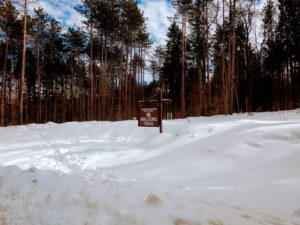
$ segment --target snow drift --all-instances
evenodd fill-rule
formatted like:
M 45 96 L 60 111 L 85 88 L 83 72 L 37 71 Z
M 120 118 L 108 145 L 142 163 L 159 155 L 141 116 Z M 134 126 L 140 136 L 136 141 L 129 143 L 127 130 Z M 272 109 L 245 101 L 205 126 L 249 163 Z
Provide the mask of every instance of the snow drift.
M 0 128 L 0 225 L 18 224 L 23 225 L 88 225 L 201 225 L 252 225 L 256 224 L 285 225 L 300 225 L 300 114 L 296 111 L 258 113 L 253 116 L 243 115 L 190 118 L 184 120 L 164 121 L 165 132 L 161 135 L 156 128 L 137 128 L 137 121 L 111 122 L 98 122 L 34 125 Z

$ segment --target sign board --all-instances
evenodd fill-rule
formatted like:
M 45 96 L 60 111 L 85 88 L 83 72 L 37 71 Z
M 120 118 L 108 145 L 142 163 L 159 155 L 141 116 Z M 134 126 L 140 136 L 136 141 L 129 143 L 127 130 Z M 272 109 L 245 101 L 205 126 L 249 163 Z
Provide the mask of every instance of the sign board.
M 139 115 L 138 126 L 147 127 L 158 127 L 160 126 L 159 109 L 157 108 L 140 108 L 139 111 Z

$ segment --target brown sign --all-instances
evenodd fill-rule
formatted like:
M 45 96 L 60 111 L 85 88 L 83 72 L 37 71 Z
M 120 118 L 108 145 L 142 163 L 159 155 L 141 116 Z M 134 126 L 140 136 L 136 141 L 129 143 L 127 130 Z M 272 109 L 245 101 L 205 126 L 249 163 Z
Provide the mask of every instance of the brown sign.
M 159 113 L 159 109 L 157 108 L 140 108 L 139 111 L 139 115 L 138 126 L 149 127 L 158 127 L 160 126 Z

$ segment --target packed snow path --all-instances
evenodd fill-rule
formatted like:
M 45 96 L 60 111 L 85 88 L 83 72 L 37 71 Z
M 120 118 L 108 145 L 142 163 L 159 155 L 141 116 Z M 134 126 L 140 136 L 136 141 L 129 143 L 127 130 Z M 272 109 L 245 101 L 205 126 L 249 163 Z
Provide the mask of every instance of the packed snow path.
M 243 115 L 190 118 L 184 120 L 164 121 L 165 134 L 159 134 L 157 128 L 137 128 L 137 121 L 112 122 L 98 122 L 34 125 L 0 128 L 0 225 L 123 225 L 294 225 L 300 225 L 300 113 L 296 110 L 283 112 L 265 113 L 255 113 L 254 116 Z

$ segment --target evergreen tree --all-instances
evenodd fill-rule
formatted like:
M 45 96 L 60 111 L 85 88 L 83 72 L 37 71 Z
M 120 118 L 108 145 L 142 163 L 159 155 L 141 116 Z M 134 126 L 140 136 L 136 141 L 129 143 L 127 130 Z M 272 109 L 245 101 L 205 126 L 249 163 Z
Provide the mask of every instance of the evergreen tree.
M 0 17 L 1 18 L 0 23 L 0 29 L 3 33 L 4 53 L 2 58 L 0 58 L 5 60 L 2 62 L 3 68 L 1 80 L 1 88 L 0 121 L 2 127 L 5 123 L 5 112 L 6 94 L 7 96 L 6 89 L 7 89 L 6 84 L 8 76 L 8 68 L 9 56 L 9 52 L 13 52 L 12 51 L 14 40 L 15 38 L 20 35 L 19 31 L 21 27 L 18 18 L 19 15 L 17 10 L 11 1 L 6 1 L 1 3 L 3 4 L 0 7 L 1 14 Z M 11 80 L 10 83 L 11 85 Z
M 31 3 L 36 2 L 38 1 L 36 0 L 17 0 L 23 7 L 23 34 L 22 53 L 22 64 L 21 69 L 20 88 L 20 114 L 19 112 L 20 118 L 20 124 L 23 124 L 23 120 L 24 120 L 23 116 L 24 100 L 24 88 L 26 64 L 26 57 L 27 41 L 26 43 L 27 35 L 27 18 L 28 8 Z
M 182 27 L 181 25 L 182 31 L 182 38 L 181 43 L 182 45 L 181 50 L 182 48 L 182 53 L 181 70 L 182 68 L 181 75 L 181 117 L 186 117 L 186 92 L 185 88 L 186 72 L 186 59 L 187 39 L 186 34 L 187 20 L 188 12 L 192 4 L 192 0 L 176 0 L 172 2 L 174 3 L 178 13 L 181 15 L 182 19 Z
M 299 52 L 300 20 L 300 2 L 297 0 L 279 0 L 279 22 L 277 27 L 276 46 L 277 44 L 278 53 L 281 55 L 279 64 L 281 68 L 278 68 L 276 72 L 281 74 L 281 81 L 280 87 L 283 93 L 283 98 L 279 100 L 282 103 L 280 108 L 284 109 L 288 109 L 294 106 L 292 103 L 297 104 L 299 103 L 300 94 L 299 89 L 299 67 L 297 66 L 300 62 Z
M 212 24 L 209 21 L 209 17 L 208 13 L 212 0 L 196 0 L 192 6 L 190 12 L 189 22 L 190 22 L 192 31 L 191 35 L 191 43 L 194 61 L 192 70 L 193 82 L 193 88 L 194 90 L 193 97 L 191 97 L 193 112 L 194 110 L 194 115 L 198 115 L 208 114 L 209 109 L 211 106 L 211 89 L 210 84 L 211 80 L 210 71 L 210 46 L 211 44 L 209 39 L 210 35 L 210 28 Z
M 162 80 L 165 84 L 166 88 L 169 92 L 167 94 L 169 98 L 173 100 L 173 114 L 175 115 L 181 112 L 181 97 L 181 84 L 182 78 L 181 74 L 182 70 L 182 42 L 181 44 L 182 38 L 182 33 L 179 28 L 175 21 L 173 21 L 169 28 L 167 35 L 167 42 L 165 51 L 165 59 L 162 70 Z
M 37 116 L 36 121 L 38 122 L 42 122 L 42 75 L 43 71 L 42 68 L 44 63 L 43 60 L 43 51 L 45 47 L 45 40 L 47 36 L 46 29 L 47 31 L 47 27 L 49 24 L 49 19 L 48 15 L 44 12 L 42 8 L 37 8 L 39 9 L 34 9 L 33 24 L 32 31 L 34 35 L 35 41 L 36 68 L 37 80 L 37 96 L 38 100 L 37 105 Z
M 276 62 L 278 58 L 275 54 L 277 50 L 276 43 L 276 29 L 277 25 L 276 18 L 276 8 L 274 4 L 273 0 L 268 0 L 265 4 L 263 11 L 262 29 L 263 31 L 263 40 L 261 48 L 261 55 L 263 62 L 263 71 L 264 77 L 262 83 L 264 84 L 265 92 L 261 94 L 261 98 L 265 104 L 267 110 L 272 110 L 273 105 L 276 103 L 276 92 L 273 91 L 277 88 L 275 82 L 277 79 L 275 73 L 275 69 L 277 65 Z
M 84 93 L 84 81 L 85 74 L 81 74 L 81 68 L 84 67 L 83 62 L 83 55 L 86 48 L 86 39 L 85 35 L 81 29 L 77 28 L 68 28 L 67 32 L 64 36 L 65 43 L 66 47 L 67 55 L 66 54 L 69 70 L 68 83 L 63 82 L 62 96 L 64 100 L 68 92 L 65 92 L 65 87 L 69 87 L 69 94 L 70 104 L 68 108 L 70 109 L 70 120 L 72 121 L 76 119 L 79 120 L 83 120 L 82 115 L 79 115 L 79 113 L 84 107 L 84 98 L 85 100 Z

